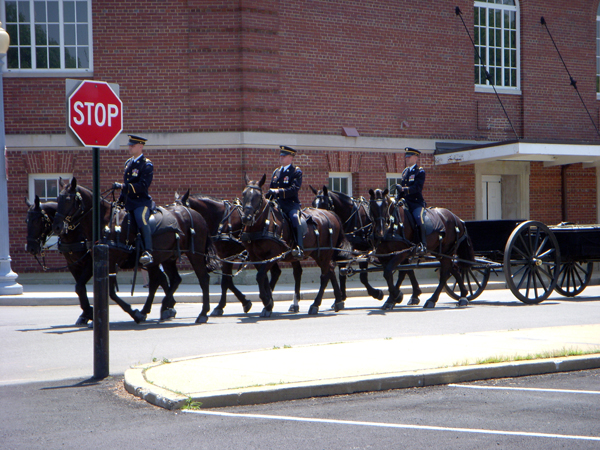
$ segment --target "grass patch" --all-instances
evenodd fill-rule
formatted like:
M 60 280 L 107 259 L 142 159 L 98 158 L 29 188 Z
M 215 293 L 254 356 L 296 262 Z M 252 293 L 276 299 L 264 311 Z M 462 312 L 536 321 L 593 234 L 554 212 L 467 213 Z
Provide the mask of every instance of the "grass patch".
M 195 401 L 190 397 L 188 397 L 185 402 L 181 409 L 186 410 L 197 410 L 201 408 L 202 406 L 202 402 Z
M 587 350 L 583 350 L 576 348 L 568 348 L 564 347 L 561 349 L 523 355 L 516 354 L 511 356 L 507 355 L 500 355 L 484 358 L 477 359 L 473 362 L 467 359 L 460 362 L 455 363 L 454 366 L 479 365 L 506 362 L 521 361 L 543 359 L 548 359 L 572 356 L 580 356 L 600 353 L 600 348 Z

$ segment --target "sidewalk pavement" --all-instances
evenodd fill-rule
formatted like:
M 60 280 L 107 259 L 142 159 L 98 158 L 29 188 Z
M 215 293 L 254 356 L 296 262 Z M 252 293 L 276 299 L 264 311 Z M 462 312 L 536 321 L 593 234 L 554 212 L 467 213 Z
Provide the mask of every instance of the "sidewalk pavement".
M 348 342 L 200 356 L 138 366 L 125 371 L 125 388 L 131 393 L 153 404 L 169 409 L 180 408 L 191 402 L 200 402 L 203 408 L 245 405 L 315 397 L 454 383 L 486 379 L 600 368 L 600 324 L 502 331 L 480 332 L 437 336 L 420 336 L 417 344 L 414 337 Z M 565 354 L 565 350 L 597 351 L 597 354 L 537 359 L 559 354 Z M 480 364 L 488 358 L 505 359 L 516 356 L 534 358 L 529 360 Z

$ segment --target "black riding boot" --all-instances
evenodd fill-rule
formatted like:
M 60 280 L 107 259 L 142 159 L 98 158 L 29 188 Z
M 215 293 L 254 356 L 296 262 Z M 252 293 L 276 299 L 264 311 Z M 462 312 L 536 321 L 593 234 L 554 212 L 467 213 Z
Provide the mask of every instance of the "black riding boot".
M 145 250 L 140 258 L 140 263 L 145 266 L 153 263 L 153 258 L 151 254 L 152 250 L 152 237 L 150 227 L 148 224 L 141 226 L 141 230 L 142 237 L 144 241 L 144 246 Z
M 425 254 L 427 251 L 426 233 L 426 229 L 425 224 L 420 224 L 420 242 L 417 246 L 417 253 L 421 255 Z
M 296 241 L 297 246 L 292 251 L 292 255 L 297 258 L 302 258 L 304 257 L 303 246 L 303 237 L 302 232 L 301 232 L 299 227 L 295 227 L 294 230 Z

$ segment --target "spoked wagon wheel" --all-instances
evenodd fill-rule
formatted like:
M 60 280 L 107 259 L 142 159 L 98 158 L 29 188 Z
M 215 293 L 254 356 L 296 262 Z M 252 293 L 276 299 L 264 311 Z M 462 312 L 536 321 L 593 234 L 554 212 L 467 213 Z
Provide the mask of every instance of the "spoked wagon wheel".
M 581 293 L 586 288 L 590 281 L 593 271 L 593 262 L 569 262 L 561 265 L 555 290 L 562 295 L 568 297 L 573 297 Z
M 463 278 L 463 281 L 468 292 L 467 300 L 471 301 L 478 297 L 484 290 L 487 285 L 491 271 L 489 267 L 480 267 L 470 266 L 466 268 L 459 269 Z M 444 289 L 451 298 L 458 301 L 461 297 L 459 284 L 455 277 L 451 275 L 446 282 L 444 286 Z
M 537 304 L 548 298 L 556 286 L 560 261 L 560 251 L 556 237 L 545 224 L 535 221 L 528 221 L 522 223 L 514 230 L 506 244 L 504 258 L 504 267 L 505 275 L 508 286 L 514 295 L 521 301 L 528 304 Z

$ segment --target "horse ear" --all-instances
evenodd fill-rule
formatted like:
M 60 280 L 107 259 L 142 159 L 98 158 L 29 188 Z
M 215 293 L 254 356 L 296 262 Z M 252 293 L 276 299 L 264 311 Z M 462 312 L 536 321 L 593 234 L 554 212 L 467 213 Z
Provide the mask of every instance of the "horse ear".
M 189 188 L 183 196 L 182 195 L 181 202 L 182 204 L 187 205 L 189 197 L 190 192 Z
M 26 203 L 29 208 L 31 208 L 32 204 L 27 197 L 24 197 Z
M 175 191 L 174 196 L 174 200 L 177 201 L 179 197 L 179 195 L 178 191 Z
M 369 189 L 369 193 L 371 197 L 371 199 L 374 199 L 375 195 L 375 194 L 373 190 L 374 189 Z
M 327 186 L 323 186 L 323 193 L 324 195 L 328 195 L 328 188 Z
M 40 199 L 38 195 L 36 195 L 35 198 L 34 202 L 35 206 L 35 208 L 40 208 Z
M 77 188 L 77 180 L 74 176 L 71 180 L 70 185 L 70 190 L 73 191 Z
M 264 184 L 266 180 L 266 174 L 263 174 L 262 178 L 261 179 L 258 184 L 258 186 L 262 188 L 262 187 Z
M 313 187 L 311 187 L 313 186 L 309 184 L 309 186 L 314 195 L 318 195 L 318 191 Z
M 384 197 L 388 195 L 389 191 L 390 190 L 386 188 L 383 192 L 382 195 Z
M 250 182 L 250 180 L 247 174 L 248 173 L 244 173 L 244 179 L 245 185 L 248 185 Z
M 60 190 L 62 190 L 67 183 L 66 181 L 61 178 L 63 177 L 59 177 L 59 182 Z

